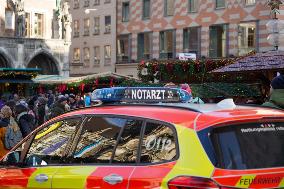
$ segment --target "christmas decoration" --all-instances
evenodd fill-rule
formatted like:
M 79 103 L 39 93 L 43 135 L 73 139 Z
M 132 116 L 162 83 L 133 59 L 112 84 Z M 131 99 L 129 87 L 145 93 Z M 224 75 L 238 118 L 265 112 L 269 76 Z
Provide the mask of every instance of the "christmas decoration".
M 165 83 L 168 82 L 183 83 L 187 82 L 192 83 L 200 83 L 214 81 L 218 81 L 222 82 L 232 79 L 242 79 L 241 76 L 237 76 L 234 78 L 230 75 L 222 74 L 224 75 L 215 75 L 211 74 L 211 71 L 234 63 L 238 60 L 246 57 L 255 54 L 255 51 L 245 56 L 236 58 L 229 58 L 217 60 L 207 59 L 202 59 L 194 61 L 195 60 L 186 60 L 188 61 L 180 60 L 151 60 L 146 62 L 142 61 L 138 66 L 138 74 L 140 78 L 141 78 L 143 82 L 154 82 L 158 80 Z

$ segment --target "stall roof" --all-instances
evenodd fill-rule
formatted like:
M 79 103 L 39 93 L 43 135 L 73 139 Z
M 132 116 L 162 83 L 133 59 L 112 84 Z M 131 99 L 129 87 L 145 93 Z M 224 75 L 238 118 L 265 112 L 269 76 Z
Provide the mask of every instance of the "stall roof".
M 243 72 L 254 71 L 275 70 L 284 69 L 284 51 L 268 51 L 270 52 L 256 53 L 256 54 L 239 60 L 235 63 L 212 71 L 212 73 L 216 73 L 237 72 Z
M 134 77 L 126 76 L 110 72 L 106 72 L 104 73 L 96 74 L 86 75 L 88 76 L 74 77 L 69 77 L 57 75 L 39 75 L 34 79 L 32 80 L 36 83 L 43 84 L 63 84 L 80 82 L 84 80 L 97 79 L 95 78 L 106 77 L 122 78 L 126 78 L 134 80 L 139 81 L 139 79 Z
M 0 68 L 0 71 L 5 71 L 10 72 L 8 71 L 18 72 L 22 71 L 27 72 L 38 72 L 42 70 L 38 68 Z

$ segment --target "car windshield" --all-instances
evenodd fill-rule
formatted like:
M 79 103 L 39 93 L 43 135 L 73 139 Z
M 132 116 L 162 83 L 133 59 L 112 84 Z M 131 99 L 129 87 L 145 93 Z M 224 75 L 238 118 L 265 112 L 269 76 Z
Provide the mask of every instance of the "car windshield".
M 210 136 L 215 150 L 216 156 L 217 161 L 220 167 L 226 169 L 254 169 L 263 168 L 284 167 L 284 123 L 277 122 L 279 123 L 253 123 L 229 126 L 217 128 L 213 129 Z

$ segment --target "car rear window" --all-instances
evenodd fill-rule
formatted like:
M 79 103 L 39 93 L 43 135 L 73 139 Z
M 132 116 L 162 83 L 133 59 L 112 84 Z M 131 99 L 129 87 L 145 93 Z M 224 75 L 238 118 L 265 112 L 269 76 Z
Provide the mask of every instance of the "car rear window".
M 252 123 L 222 127 L 212 129 L 209 134 L 209 140 L 211 140 L 214 150 L 214 154 L 217 164 L 220 168 L 229 169 L 254 169 L 263 168 L 284 167 L 284 123 L 276 122 L 278 123 Z M 211 155 L 212 158 L 212 152 Z

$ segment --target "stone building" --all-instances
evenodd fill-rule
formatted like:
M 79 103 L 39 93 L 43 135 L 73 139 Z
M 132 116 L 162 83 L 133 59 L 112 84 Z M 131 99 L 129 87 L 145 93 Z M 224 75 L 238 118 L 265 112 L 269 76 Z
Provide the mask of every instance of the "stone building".
M 72 0 L 70 3 L 71 7 L 70 11 L 72 15 L 72 46 L 71 44 L 69 59 L 70 57 L 70 75 L 74 76 L 79 75 L 84 75 L 104 72 L 109 71 L 115 72 L 116 52 L 116 0 Z
M 268 33 L 266 24 L 271 18 L 271 11 L 269 6 L 267 6 L 267 0 L 117 0 L 117 58 L 116 71 L 121 74 L 134 75 L 137 73 L 137 63 L 142 60 L 153 59 L 169 59 L 176 58 L 177 54 L 185 52 L 194 53 L 199 57 L 203 57 L 218 58 L 244 55 L 252 51 L 267 51 L 273 48 L 267 41 Z
M 69 62 L 68 57 L 69 53 L 71 26 L 71 19 L 67 2 L 58 0 L 0 0 L 0 67 L 15 68 L 39 68 L 41 69 L 40 73 L 50 75 L 69 75 Z

